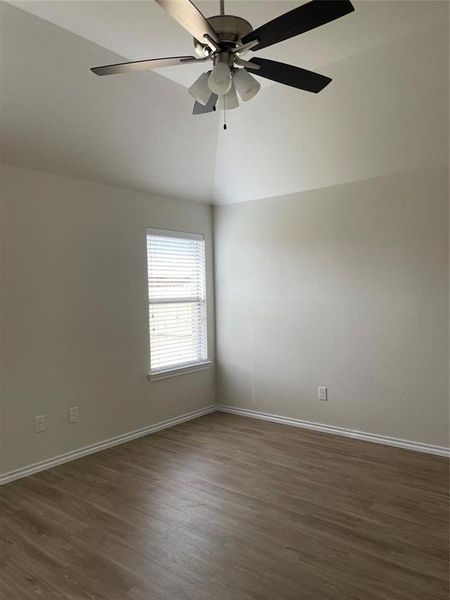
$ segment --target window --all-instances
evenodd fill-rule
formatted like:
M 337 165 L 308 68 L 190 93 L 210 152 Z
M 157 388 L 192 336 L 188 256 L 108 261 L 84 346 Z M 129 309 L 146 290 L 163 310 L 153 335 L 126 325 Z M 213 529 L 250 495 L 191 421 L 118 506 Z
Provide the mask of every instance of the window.
M 155 376 L 167 372 L 201 366 L 207 364 L 207 328 L 205 272 L 205 240 L 203 235 L 155 229 L 149 229 L 147 233 L 147 247 L 150 337 L 150 374 Z

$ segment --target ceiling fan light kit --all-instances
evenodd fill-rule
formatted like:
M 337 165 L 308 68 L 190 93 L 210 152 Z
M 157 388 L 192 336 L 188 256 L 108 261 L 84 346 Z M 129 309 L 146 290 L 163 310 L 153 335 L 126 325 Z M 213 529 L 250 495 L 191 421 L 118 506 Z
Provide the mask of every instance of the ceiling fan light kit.
M 232 71 L 226 62 L 220 59 L 215 63 L 208 80 L 208 85 L 211 92 L 219 96 L 222 96 L 228 93 L 232 84 Z
M 235 109 L 239 107 L 239 102 L 235 86 L 233 83 L 230 89 L 225 95 L 218 96 L 217 107 L 221 110 L 231 110 Z
M 249 73 L 244 69 L 238 69 L 234 74 L 233 78 L 233 82 L 240 97 L 245 102 L 252 99 L 259 91 L 262 85 Z
M 239 107 L 238 94 L 243 101 L 251 100 L 258 92 L 261 86 L 253 76 L 262 77 L 292 87 L 315 93 L 319 92 L 331 82 L 331 78 L 298 67 L 257 57 L 246 61 L 243 56 L 286 40 L 328 23 L 353 12 L 354 8 L 350 0 L 312 0 L 253 30 L 249 22 L 239 16 L 225 15 L 224 0 L 220 0 L 220 14 L 206 19 L 191 0 L 155 0 L 165 11 L 194 37 L 194 49 L 198 57 L 184 56 L 143 60 L 91 68 L 92 72 L 99 76 L 211 61 L 214 65 L 212 69 L 202 74 L 192 85 L 188 91 L 195 100 L 193 115 L 207 114 L 219 108 L 225 111 Z
M 193 84 L 188 90 L 188 91 L 195 100 L 203 105 L 206 105 L 211 95 L 211 91 L 208 84 L 209 76 L 210 72 L 204 72 L 200 76 Z

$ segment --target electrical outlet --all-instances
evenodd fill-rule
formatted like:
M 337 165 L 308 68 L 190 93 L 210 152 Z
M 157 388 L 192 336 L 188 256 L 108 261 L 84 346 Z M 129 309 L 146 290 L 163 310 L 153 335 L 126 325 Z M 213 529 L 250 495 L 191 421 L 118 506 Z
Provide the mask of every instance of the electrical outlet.
M 44 415 L 39 415 L 34 417 L 34 431 L 35 433 L 39 433 L 45 431 L 46 427 L 46 416 Z
M 71 424 L 79 422 L 79 411 L 78 406 L 74 406 L 69 408 L 69 423 Z
M 327 394 L 327 387 L 318 386 L 318 400 L 325 401 L 329 400 L 328 399 Z

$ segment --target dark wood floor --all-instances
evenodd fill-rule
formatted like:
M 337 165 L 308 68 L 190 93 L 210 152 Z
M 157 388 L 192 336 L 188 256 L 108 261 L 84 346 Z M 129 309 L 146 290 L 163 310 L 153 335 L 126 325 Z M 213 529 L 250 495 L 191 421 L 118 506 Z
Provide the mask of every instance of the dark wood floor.
M 230 415 L 216 413 L 0 487 L 0 597 L 9 600 L 47 599 L 106 600 L 429 600 L 448 599 L 448 516 L 447 508 L 448 474 L 446 459 Z

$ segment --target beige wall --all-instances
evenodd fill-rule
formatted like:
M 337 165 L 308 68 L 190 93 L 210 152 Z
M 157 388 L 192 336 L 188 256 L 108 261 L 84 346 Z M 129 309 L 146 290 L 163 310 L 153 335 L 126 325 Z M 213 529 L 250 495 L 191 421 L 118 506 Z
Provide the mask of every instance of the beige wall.
M 448 201 L 448 171 L 442 167 L 380 177 L 281 197 L 215 207 L 216 308 L 217 312 L 218 400 L 225 404 L 436 445 L 448 445 L 449 360 L 448 339 L 449 306 Z M 320 402 L 316 396 L 318 385 L 328 386 L 329 402 Z
M 448 171 L 437 168 L 383 177 L 265 200 L 215 208 L 216 267 L 218 320 L 218 400 L 226 404 L 438 445 L 448 444 Z M 1 348 L 2 468 L 5 472 L 214 403 L 214 371 L 210 370 L 152 383 L 147 380 L 148 344 L 146 285 L 145 228 L 150 225 L 206 232 L 208 253 L 210 324 L 213 320 L 210 207 L 21 169 L 6 167 L 2 173 L 2 343 Z M 46 413 L 49 426 L 44 434 L 33 434 L 33 415 Z M 68 426 L 67 410 L 70 405 L 80 406 L 81 423 Z M 329 402 L 316 400 L 316 386 L 328 385 Z
M 147 378 L 149 354 L 148 341 L 145 234 L 148 226 L 206 233 L 207 243 L 209 320 L 213 323 L 211 210 L 208 205 L 153 196 L 147 194 L 6 166 L 2 172 L 2 269 L 1 296 L 2 336 L 1 355 L 2 377 L 2 472 L 8 471 L 206 406 L 213 402 L 214 369 L 150 383 Z M 38 434 L 33 433 L 33 415 L 47 414 L 47 432 Z M 68 425 L 68 406 L 80 407 L 80 423 Z M 213 330 L 210 326 L 210 348 L 214 347 Z

